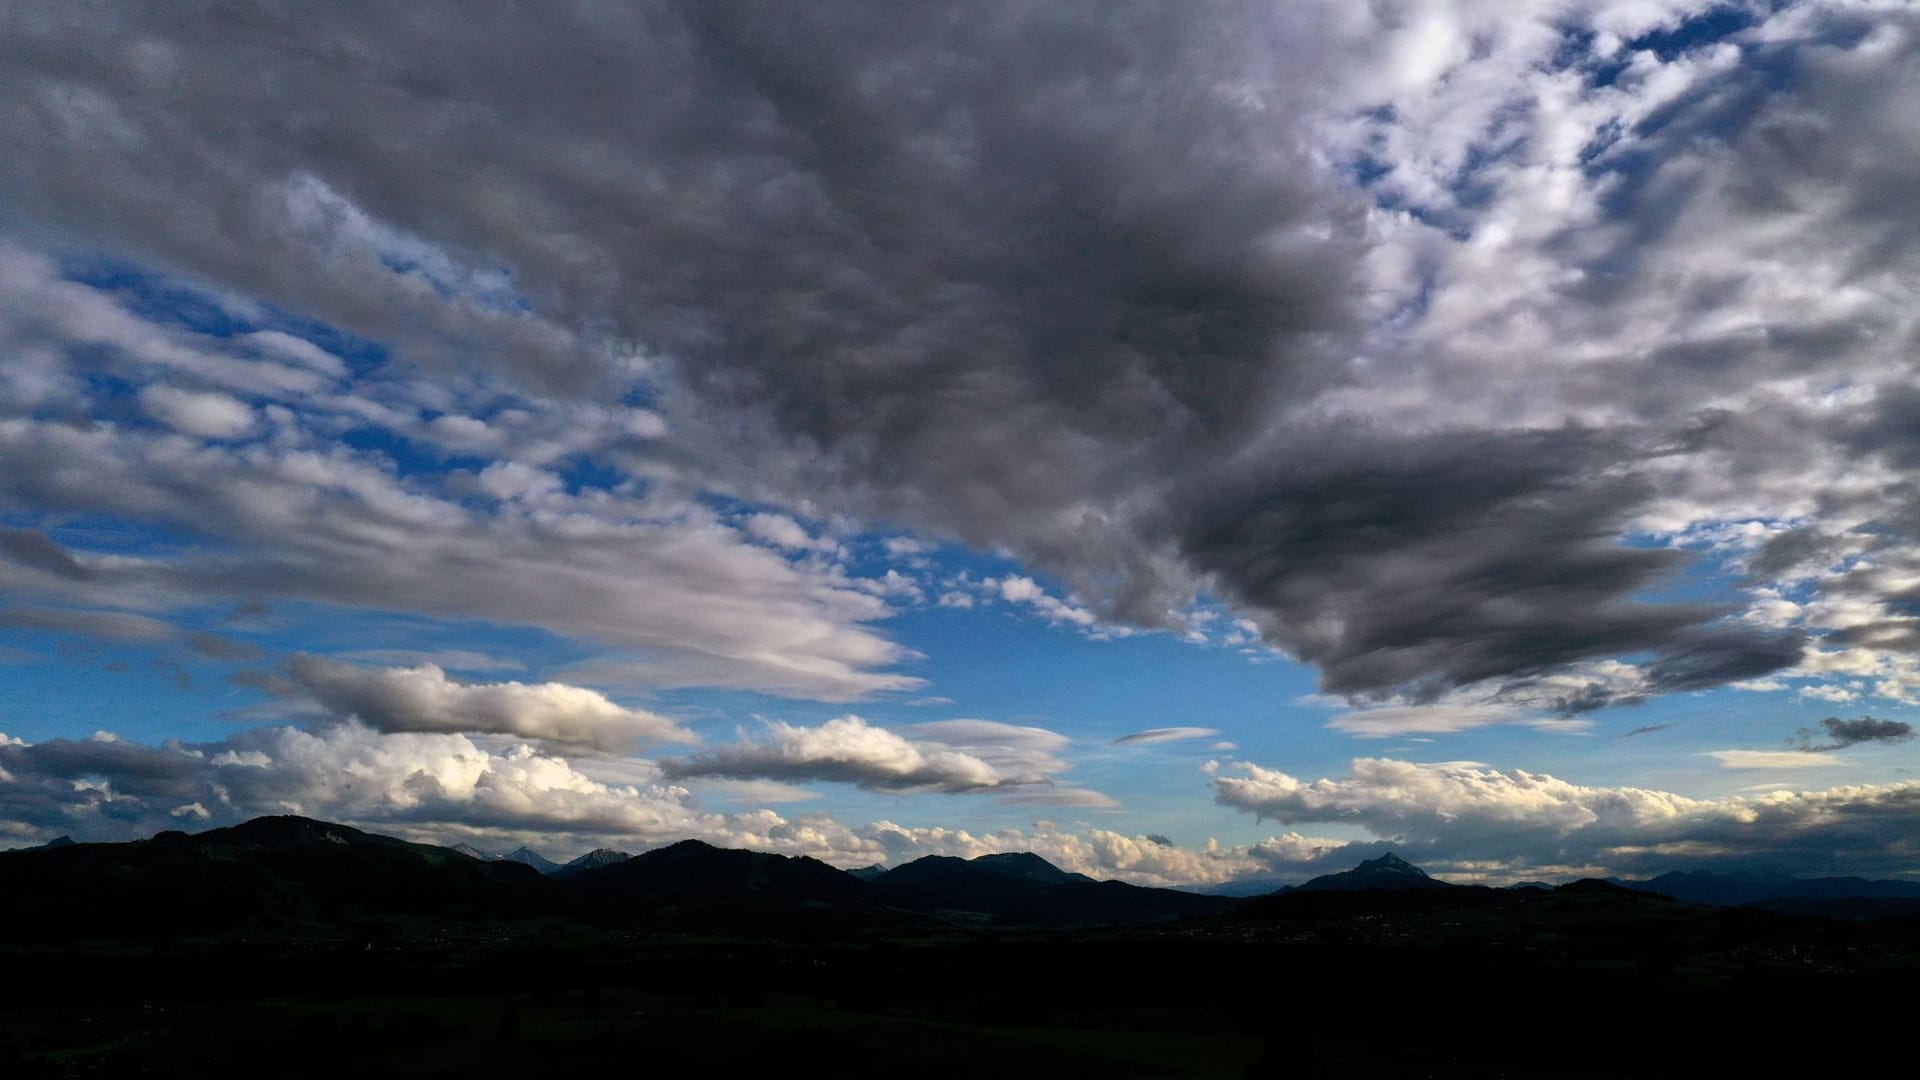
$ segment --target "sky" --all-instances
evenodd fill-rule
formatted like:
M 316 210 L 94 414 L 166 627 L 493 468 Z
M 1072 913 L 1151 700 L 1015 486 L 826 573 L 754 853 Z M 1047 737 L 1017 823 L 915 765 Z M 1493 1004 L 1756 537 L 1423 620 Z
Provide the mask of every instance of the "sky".
M 10 4 L 0 9 L 0 787 L 0 844 L 125 839 L 294 812 L 426 841 L 567 856 L 698 839 L 855 865 L 1030 849 L 1068 869 L 1158 886 L 1306 878 L 1392 849 L 1446 878 L 1492 882 L 1696 869 L 1920 876 L 1920 302 L 1920 6 L 1889 0 L 1403 0 L 1197 3 L 982 3 Z

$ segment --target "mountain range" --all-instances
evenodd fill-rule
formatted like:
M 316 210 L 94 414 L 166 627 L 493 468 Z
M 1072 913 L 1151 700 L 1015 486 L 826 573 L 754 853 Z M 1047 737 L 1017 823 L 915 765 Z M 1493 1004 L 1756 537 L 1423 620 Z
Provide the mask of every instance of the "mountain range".
M 632 857 L 629 853 L 605 848 L 592 850 L 563 864 L 547 858 L 524 845 L 507 854 L 493 855 L 466 843 L 458 843 L 447 849 L 480 861 L 508 861 L 528 866 L 544 876 L 559 878 L 570 877 L 582 871 L 624 861 Z
M 265 818 L 193 835 L 167 831 L 148 840 L 114 844 L 70 843 L 0 853 L 0 937 L 70 939 L 155 936 L 324 934 L 352 930 L 553 920 L 617 929 L 760 934 L 1021 927 L 1059 929 L 1134 926 L 1227 916 L 1240 923 L 1381 912 L 1568 910 L 1583 905 L 1644 912 L 1649 904 L 1756 906 L 1787 914 L 1853 917 L 1920 914 L 1920 884 L 1847 878 L 1800 880 L 1779 876 L 1675 873 L 1643 881 L 1584 881 L 1558 887 L 1499 889 L 1446 883 L 1392 853 L 1252 899 L 1149 888 L 1067 872 L 1031 853 L 992 854 L 972 859 L 930 855 L 895 867 L 843 871 L 810 858 L 719 848 L 691 839 L 634 856 L 604 848 L 558 865 L 523 848 L 507 856 L 412 843 L 326 822 L 291 816 Z M 1528 898 L 1557 897 L 1549 909 Z

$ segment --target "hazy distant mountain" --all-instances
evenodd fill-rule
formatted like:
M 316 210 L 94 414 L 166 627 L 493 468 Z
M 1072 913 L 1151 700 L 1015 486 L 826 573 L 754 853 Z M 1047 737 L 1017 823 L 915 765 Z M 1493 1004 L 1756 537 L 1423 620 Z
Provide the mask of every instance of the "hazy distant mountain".
M 17 848 L 5 849 L 9 851 L 29 851 L 65 847 L 76 843 L 70 836 L 63 835 L 41 844 L 24 846 Z
M 1185 887 L 1181 890 L 1202 895 L 1226 897 L 1247 898 L 1265 895 L 1293 888 L 1294 883 L 1276 878 L 1250 878 L 1197 886 Z
M 449 850 L 483 861 L 491 861 L 496 857 L 468 844 L 460 843 L 450 847 Z
M 345 826 L 297 817 L 264 817 L 237 826 L 198 833 L 164 832 L 149 840 L 117 844 L 80 844 L 0 855 L 0 935 L 105 937 L 240 932 L 249 927 L 281 932 L 303 928 L 337 928 L 390 917 L 429 916 L 439 919 L 496 919 L 536 913 L 549 905 L 548 883 L 525 867 L 499 862 L 477 862 L 442 848 L 365 833 Z
M 1420 868 L 1390 852 L 1376 858 L 1363 861 L 1351 870 L 1320 876 L 1297 887 L 1297 891 L 1309 892 L 1326 891 L 1399 890 L 1454 888 L 1452 884 L 1431 878 Z
M 588 852 L 549 872 L 548 876 L 558 880 L 563 880 L 578 874 L 583 871 L 624 862 L 632 857 L 630 853 L 601 847 Z
M 851 876 L 864 881 L 871 881 L 888 872 L 888 868 L 884 864 L 876 863 L 865 867 L 857 868 L 847 871 Z
M 544 876 L 549 875 L 560 869 L 561 865 L 534 852 L 525 845 L 514 851 L 498 857 L 500 860 L 529 866 Z
M 1920 908 L 1920 882 L 1842 877 L 1800 879 L 1784 874 L 1689 871 L 1665 873 L 1647 880 L 1608 879 L 1623 888 L 1669 896 L 1687 903 L 1727 907 L 1754 906 L 1800 914 L 1839 917 L 1909 913 Z

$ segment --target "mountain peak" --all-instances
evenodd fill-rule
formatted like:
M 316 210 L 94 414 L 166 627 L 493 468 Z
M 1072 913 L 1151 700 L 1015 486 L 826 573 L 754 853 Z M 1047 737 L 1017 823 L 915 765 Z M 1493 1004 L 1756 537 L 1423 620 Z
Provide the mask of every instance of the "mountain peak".
M 321 844 L 348 845 L 368 837 L 362 831 L 346 826 L 296 815 L 268 815 L 254 818 L 237 825 L 207 831 L 197 835 L 195 839 L 217 842 L 226 841 L 281 847 Z
M 499 857 L 503 861 L 514 862 L 529 866 L 543 875 L 550 874 L 561 865 L 542 856 L 524 845 L 514 851 Z
M 615 865 L 626 861 L 632 857 L 629 853 L 607 848 L 597 848 L 573 859 L 550 874 L 556 879 L 564 879 L 585 871 L 601 867 Z
M 1392 873 L 1413 875 L 1422 878 L 1430 877 L 1425 871 L 1390 851 L 1378 857 L 1363 861 L 1356 866 L 1353 872 L 1374 873 Z
M 1363 861 L 1351 870 L 1321 876 L 1301 885 L 1299 889 L 1307 891 L 1420 889 L 1449 887 L 1448 883 L 1432 878 L 1423 870 L 1391 852 Z
M 969 861 L 976 867 L 1011 877 L 1054 883 L 1070 880 L 1086 880 L 1082 875 L 1070 874 L 1057 867 L 1042 857 L 1030 852 L 1007 852 L 979 856 Z

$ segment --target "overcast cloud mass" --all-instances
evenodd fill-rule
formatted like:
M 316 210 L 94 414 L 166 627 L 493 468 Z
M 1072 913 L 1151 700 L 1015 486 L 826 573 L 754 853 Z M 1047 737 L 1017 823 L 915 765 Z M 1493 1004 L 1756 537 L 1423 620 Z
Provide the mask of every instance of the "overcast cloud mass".
M 1894 0 L 1562 0 L 1191 5 L 1051 2 L 951 6 L 753 3 L 548 4 L 527 12 L 456 4 L 13 4 L 0 11 L 0 743 L 0 830 L 25 842 L 65 832 L 102 839 L 289 808 L 439 839 L 628 848 L 691 836 L 858 863 L 1028 847 L 1072 869 L 1162 883 L 1311 871 L 1387 845 L 1463 875 L 1645 870 L 1707 862 L 1916 874 L 1911 710 L 1920 702 L 1920 185 L 1920 9 Z M 1326 831 L 1267 838 L 1258 821 Z

